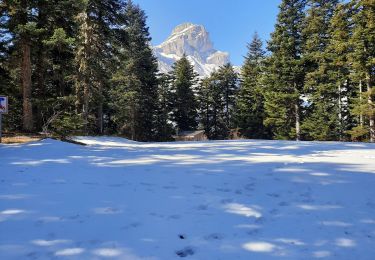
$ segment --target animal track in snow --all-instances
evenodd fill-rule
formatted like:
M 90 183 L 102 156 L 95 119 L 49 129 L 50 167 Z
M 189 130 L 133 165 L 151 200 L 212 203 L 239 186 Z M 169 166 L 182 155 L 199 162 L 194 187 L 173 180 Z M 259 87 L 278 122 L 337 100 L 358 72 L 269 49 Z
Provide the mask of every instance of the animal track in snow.
M 191 247 L 184 247 L 186 248 L 176 251 L 176 254 L 180 257 L 186 257 L 190 255 L 194 255 L 195 252 L 194 251 Z

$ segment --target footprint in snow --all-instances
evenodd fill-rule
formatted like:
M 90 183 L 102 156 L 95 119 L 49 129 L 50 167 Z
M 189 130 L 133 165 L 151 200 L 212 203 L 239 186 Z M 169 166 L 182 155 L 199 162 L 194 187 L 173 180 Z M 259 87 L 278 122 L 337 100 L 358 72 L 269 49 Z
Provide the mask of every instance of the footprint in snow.
M 107 186 L 112 187 L 116 187 L 114 188 L 118 187 L 122 187 L 125 185 L 123 184 L 111 184 Z
M 180 257 L 186 257 L 190 255 L 194 255 L 195 252 L 194 251 L 191 247 L 184 247 L 186 248 L 176 251 L 176 255 L 178 255 Z
M 182 217 L 179 215 L 171 215 L 167 217 L 170 219 L 179 219 Z
M 282 201 L 284 202 L 281 202 L 277 205 L 281 206 L 286 207 L 284 206 L 289 206 L 290 204 L 288 202 Z
M 223 235 L 221 234 L 215 233 L 211 233 L 213 234 L 210 234 L 206 236 L 205 235 L 205 239 L 209 241 L 216 240 L 221 240 L 223 239 Z
M 176 189 L 178 188 L 175 186 L 163 186 L 163 189 L 169 190 Z
M 233 199 L 222 199 L 221 202 L 223 204 L 232 203 L 233 201 Z
M 95 182 L 82 182 L 83 185 L 99 185 L 99 183 Z
M 267 197 L 268 196 L 275 198 L 279 198 L 281 196 L 279 194 L 275 193 L 267 193 Z
M 223 192 L 231 192 L 231 189 L 224 188 L 220 188 L 215 190 L 218 190 L 216 191 Z
M 268 212 L 272 215 L 277 215 L 279 212 L 279 210 L 275 209 L 273 209 Z
M 203 211 L 201 210 L 207 210 L 208 209 L 208 205 L 199 205 L 197 208 L 197 210 Z

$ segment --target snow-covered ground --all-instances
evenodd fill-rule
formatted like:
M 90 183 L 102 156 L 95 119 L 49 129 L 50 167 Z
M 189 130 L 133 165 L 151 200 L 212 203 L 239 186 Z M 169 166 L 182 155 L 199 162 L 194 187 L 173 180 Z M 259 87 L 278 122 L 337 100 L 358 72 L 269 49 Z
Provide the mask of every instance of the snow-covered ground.
M 20 145 L 0 145 L 0 259 L 179 259 L 183 256 L 187 259 L 326 259 L 375 260 L 375 146 L 371 144 L 270 141 L 233 141 L 174 143 L 137 143 L 118 138 L 82 138 L 76 138 L 90 145 L 82 146 L 48 139 L 38 142 Z

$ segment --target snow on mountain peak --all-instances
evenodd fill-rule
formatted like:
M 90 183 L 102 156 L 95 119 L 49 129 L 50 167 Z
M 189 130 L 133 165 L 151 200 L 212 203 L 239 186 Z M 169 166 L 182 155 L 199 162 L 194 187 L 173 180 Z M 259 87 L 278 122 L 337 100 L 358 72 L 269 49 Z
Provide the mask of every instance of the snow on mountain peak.
M 158 59 L 159 67 L 159 71 L 166 73 L 172 69 L 172 65 L 185 54 L 194 67 L 195 71 L 202 77 L 209 76 L 212 72 L 216 70 L 221 66 L 229 62 L 229 53 L 218 51 L 214 49 L 212 41 L 210 39 L 209 34 L 203 25 L 198 25 L 190 23 L 183 23 L 174 28 L 170 36 L 164 42 L 159 45 L 154 47 L 154 52 Z
M 193 23 L 185 23 L 181 24 L 175 27 L 172 32 L 172 35 L 177 34 L 185 30 L 185 29 L 189 29 L 187 28 L 198 26 L 193 24 Z

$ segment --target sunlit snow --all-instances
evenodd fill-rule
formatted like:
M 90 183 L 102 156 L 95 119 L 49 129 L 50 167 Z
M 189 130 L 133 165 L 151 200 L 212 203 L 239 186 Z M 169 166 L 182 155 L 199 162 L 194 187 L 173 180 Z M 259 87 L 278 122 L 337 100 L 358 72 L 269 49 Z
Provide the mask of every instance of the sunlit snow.
M 269 141 L 254 140 L 156 143 L 140 143 L 113 137 L 76 137 L 77 141 L 88 144 L 84 146 L 48 139 L 30 144 L 0 145 L 0 259 L 71 259 L 75 260 L 96 259 L 153 259 L 164 260 L 185 258 L 190 259 L 260 259 L 315 259 L 374 260 L 375 254 L 375 145 L 362 143 Z

